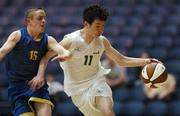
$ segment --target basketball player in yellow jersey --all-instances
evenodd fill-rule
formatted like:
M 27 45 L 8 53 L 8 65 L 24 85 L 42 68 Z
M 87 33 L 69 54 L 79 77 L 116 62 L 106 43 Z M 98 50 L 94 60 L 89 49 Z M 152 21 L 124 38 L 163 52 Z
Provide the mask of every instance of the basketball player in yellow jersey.
M 128 67 L 132 67 L 143 66 L 151 62 L 151 59 L 135 58 L 127 57 L 123 55 L 113 48 L 110 43 L 106 37 L 102 36 L 107 18 L 108 18 L 108 14 L 107 10 L 97 5 L 93 5 L 88 7 L 84 10 L 83 15 L 84 27 L 81 29 L 71 33 L 64 36 L 64 39 L 60 43 L 62 46 L 70 51 L 72 55 L 70 59 L 64 62 L 60 63 L 61 66 L 64 72 L 65 78 L 64 82 L 65 92 L 72 98 L 73 102 L 85 116 L 114 116 L 113 107 L 112 92 L 110 88 L 106 83 L 104 75 L 110 72 L 110 69 L 104 69 L 101 65 L 100 58 L 105 50 L 106 55 L 114 61 L 121 66 Z M 38 75 L 43 76 L 45 69 L 47 65 L 48 61 L 54 54 L 53 52 L 49 51 L 46 55 L 41 62 L 39 69 Z M 58 56 L 52 60 L 58 60 Z

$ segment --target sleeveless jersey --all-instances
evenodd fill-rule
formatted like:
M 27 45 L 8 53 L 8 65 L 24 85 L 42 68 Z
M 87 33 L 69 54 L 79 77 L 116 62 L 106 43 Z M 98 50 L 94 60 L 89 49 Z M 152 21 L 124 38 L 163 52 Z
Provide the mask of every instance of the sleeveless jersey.
M 104 51 L 104 46 L 103 42 L 104 36 L 99 36 L 101 37 L 96 38 L 89 44 L 87 44 L 83 38 L 82 38 L 80 30 L 79 30 L 67 35 L 65 35 L 64 39 L 66 38 L 70 39 L 72 44 L 71 45 L 69 49 L 69 50 L 72 54 L 72 57 L 68 60 L 64 62 L 60 63 L 62 68 L 64 71 L 65 80 L 64 81 L 64 87 L 65 91 L 68 95 L 72 95 L 75 91 L 78 91 L 81 87 L 81 91 L 83 85 L 88 86 L 85 83 L 95 79 L 96 80 L 98 74 L 100 71 L 102 76 L 103 74 L 107 72 L 104 70 L 102 71 L 103 68 L 101 66 L 100 59 Z
M 13 83 L 13 81 L 25 80 L 29 80 L 33 78 L 37 73 L 39 65 L 41 58 L 45 55 L 47 51 L 48 39 L 48 35 L 45 33 L 43 33 L 42 38 L 40 41 L 34 41 L 27 31 L 27 28 L 22 28 L 21 30 L 20 28 L 21 36 L 20 41 L 18 42 L 14 48 L 8 55 L 6 58 L 6 69 L 7 75 Z

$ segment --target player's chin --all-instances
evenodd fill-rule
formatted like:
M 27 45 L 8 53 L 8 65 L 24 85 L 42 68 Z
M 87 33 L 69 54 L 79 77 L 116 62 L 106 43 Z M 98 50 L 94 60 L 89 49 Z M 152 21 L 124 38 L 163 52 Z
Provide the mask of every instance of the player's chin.
M 97 34 L 94 36 L 98 37 L 102 34 Z
M 40 31 L 43 32 L 45 31 L 45 28 L 44 27 L 40 27 Z
M 101 34 L 102 36 L 102 32 L 97 32 L 96 35 L 98 38 Z

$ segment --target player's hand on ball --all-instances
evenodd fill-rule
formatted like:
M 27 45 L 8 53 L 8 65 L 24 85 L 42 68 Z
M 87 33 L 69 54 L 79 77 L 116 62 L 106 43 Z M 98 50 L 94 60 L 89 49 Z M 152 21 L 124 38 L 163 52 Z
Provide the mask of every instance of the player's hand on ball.
M 28 82 L 28 84 L 31 88 L 33 92 L 34 91 L 38 89 L 39 89 L 44 85 L 45 81 L 44 77 L 40 76 L 35 76 L 33 79 Z
M 161 63 L 156 62 L 152 62 L 152 63 L 145 65 L 142 70 L 141 75 L 142 76 L 140 76 L 146 86 L 150 88 L 157 88 L 161 86 L 167 79 L 167 71 L 165 66 Z
M 154 62 L 159 63 L 163 63 L 157 59 L 153 58 L 150 58 L 150 63 Z
M 145 65 L 148 64 L 155 63 L 159 63 L 164 64 L 162 62 L 157 59 L 153 58 L 150 58 L 146 59 L 146 61 Z

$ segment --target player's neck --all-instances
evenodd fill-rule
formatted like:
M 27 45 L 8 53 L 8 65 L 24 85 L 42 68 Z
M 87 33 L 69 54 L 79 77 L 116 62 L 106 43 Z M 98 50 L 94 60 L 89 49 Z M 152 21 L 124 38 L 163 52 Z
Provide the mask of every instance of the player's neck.
M 83 39 L 84 39 L 87 44 L 89 44 L 96 38 L 90 34 L 86 31 L 84 30 L 86 29 L 82 29 L 81 31 L 81 35 Z
M 41 34 L 34 31 L 32 30 L 34 29 L 28 28 L 27 29 L 28 34 L 32 37 L 32 39 L 36 41 L 40 41 L 41 37 Z

